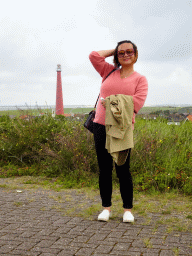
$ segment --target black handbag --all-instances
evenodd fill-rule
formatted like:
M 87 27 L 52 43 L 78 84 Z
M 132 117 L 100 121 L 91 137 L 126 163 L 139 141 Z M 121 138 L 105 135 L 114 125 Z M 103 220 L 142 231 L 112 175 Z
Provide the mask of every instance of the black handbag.
M 95 108 L 96 110 L 96 106 L 100 95 L 100 93 L 95 104 L 94 109 L 95 110 L 92 110 L 89 114 L 87 119 L 84 124 L 84 127 L 88 129 L 92 134 L 93 132 L 93 121 L 95 117 L 96 112 Z M 106 76 L 105 81 L 106 79 L 110 74 L 116 70 L 117 69 L 114 69 Z
M 96 112 L 97 111 L 93 110 L 89 113 L 89 115 L 85 123 L 84 122 L 84 127 L 88 129 L 92 134 L 93 132 L 93 121 L 95 117 Z

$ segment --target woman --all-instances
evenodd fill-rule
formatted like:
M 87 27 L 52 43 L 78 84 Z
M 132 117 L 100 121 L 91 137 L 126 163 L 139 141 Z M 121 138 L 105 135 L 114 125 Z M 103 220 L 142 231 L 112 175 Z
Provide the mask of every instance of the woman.
M 108 221 L 111 214 L 112 180 L 113 159 L 106 149 L 105 146 L 106 139 L 105 122 L 105 98 L 111 95 L 120 94 L 129 95 L 133 97 L 134 111 L 132 123 L 132 127 L 134 130 L 135 115 L 143 106 L 147 96 L 148 88 L 148 83 L 146 78 L 135 71 L 134 70 L 134 64 L 136 63 L 138 56 L 138 51 L 136 45 L 130 41 L 125 40 L 118 43 L 116 48 L 111 50 L 102 50 L 97 52 L 93 51 L 89 56 L 91 63 L 103 79 L 100 91 L 100 96 L 98 102 L 95 119 L 94 120 L 94 138 L 99 168 L 99 180 L 100 194 L 102 201 L 103 211 L 98 215 L 98 220 Z M 129 149 L 128 157 L 123 165 L 119 166 L 115 164 L 116 171 L 120 184 L 120 191 L 123 202 L 124 213 L 123 216 L 123 222 L 134 222 L 134 217 L 131 211 L 133 204 L 133 189 L 132 178 L 129 170 L 131 149 Z M 109 57 L 114 55 L 114 66 L 105 61 L 105 58 Z M 113 69 L 117 69 L 108 76 L 107 76 Z

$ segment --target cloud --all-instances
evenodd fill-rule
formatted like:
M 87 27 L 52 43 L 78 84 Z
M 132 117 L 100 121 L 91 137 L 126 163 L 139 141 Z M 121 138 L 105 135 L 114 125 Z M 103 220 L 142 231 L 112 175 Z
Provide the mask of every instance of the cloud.
M 102 0 L 97 3 L 96 10 L 94 17 L 100 26 L 109 28 L 110 31 L 113 36 L 113 42 L 115 43 L 122 40 L 129 39 L 137 44 L 140 54 L 140 59 L 147 61 L 157 60 L 162 61 L 167 61 L 190 58 L 189 57 L 192 53 L 192 41 L 191 12 L 192 10 L 189 1 L 182 2 L 176 1 L 159 0 L 155 1 L 151 0 L 146 0 L 142 1 L 138 0 L 126 3 L 122 0 L 111 1 L 110 6 L 106 1 Z
M 147 75 L 147 77 L 149 84 L 149 91 L 147 99 L 146 104 L 182 104 L 189 103 L 191 102 L 192 94 L 192 73 L 187 71 L 181 67 L 175 67 L 175 68 L 171 73 L 167 74 L 163 74 L 160 76 L 152 72 L 151 75 Z M 162 67 L 159 68 L 162 69 Z
M 61 63 L 64 100 L 65 104 L 94 104 L 98 95 L 102 77 L 93 68 L 88 57 L 91 51 L 96 50 L 113 49 L 118 41 L 129 39 L 137 44 L 139 52 L 139 58 L 134 69 L 146 76 L 149 81 L 149 95 L 146 102 L 159 102 L 165 100 L 165 96 L 171 99 L 176 91 L 179 102 L 191 102 L 191 66 L 192 56 L 191 1 L 183 1 L 185 2 L 161 0 L 139 0 L 131 1 L 117 0 L 107 1 L 101 0 L 83 1 L 72 0 L 67 3 L 60 0 L 56 2 L 42 0 L 30 2 L 22 0 L 14 1 L 4 1 L 0 14 L 0 86 L 2 94 L 0 104 L 14 104 L 32 102 L 55 104 L 56 76 L 56 65 Z M 108 62 L 112 63 L 112 58 L 107 58 Z

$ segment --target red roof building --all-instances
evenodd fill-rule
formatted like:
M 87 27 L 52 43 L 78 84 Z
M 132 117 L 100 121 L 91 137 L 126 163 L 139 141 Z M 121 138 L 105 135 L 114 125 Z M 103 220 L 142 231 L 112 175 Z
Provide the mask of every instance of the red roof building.
M 72 114 L 64 113 L 65 118 L 66 117 L 70 117 L 71 115 Z
M 187 119 L 192 122 L 192 115 L 188 115 L 190 116 L 187 116 Z

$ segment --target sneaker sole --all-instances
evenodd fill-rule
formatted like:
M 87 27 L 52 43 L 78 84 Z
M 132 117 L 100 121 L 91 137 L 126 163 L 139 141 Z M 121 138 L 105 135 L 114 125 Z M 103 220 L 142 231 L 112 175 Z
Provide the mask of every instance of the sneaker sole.
M 98 221 L 107 222 L 110 220 L 102 219 L 98 219 Z
M 134 222 L 134 220 L 123 220 L 124 223 L 127 223 Z

